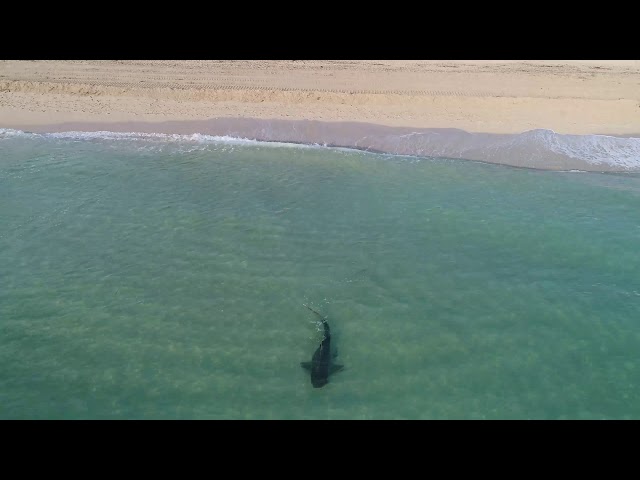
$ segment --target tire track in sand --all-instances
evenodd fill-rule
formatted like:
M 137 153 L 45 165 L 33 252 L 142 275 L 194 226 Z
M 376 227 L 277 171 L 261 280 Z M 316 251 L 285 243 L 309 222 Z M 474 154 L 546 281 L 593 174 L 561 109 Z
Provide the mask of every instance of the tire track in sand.
M 214 77 L 189 79 L 199 83 L 181 83 L 166 81 L 170 78 L 159 76 L 147 76 L 143 79 L 129 76 L 121 76 L 117 79 L 95 80 L 90 78 L 84 79 L 52 78 L 36 79 L 31 76 L 22 75 L 1 78 L 7 82 L 23 82 L 37 84 L 44 84 L 48 83 L 81 87 L 111 87 L 131 89 L 167 89 L 199 92 L 204 90 L 209 91 L 221 90 L 242 91 L 269 91 L 342 94 L 355 95 L 387 95 L 440 97 L 438 96 L 461 97 L 501 97 L 507 95 L 476 91 L 448 90 L 361 89 L 312 87 L 296 87 L 272 85 L 240 85 L 236 83 L 229 83 L 227 78 Z

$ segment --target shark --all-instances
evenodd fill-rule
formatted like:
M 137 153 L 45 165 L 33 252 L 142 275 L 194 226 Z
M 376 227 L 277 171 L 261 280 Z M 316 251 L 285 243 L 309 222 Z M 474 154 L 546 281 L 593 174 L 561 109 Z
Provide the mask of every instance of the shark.
M 338 355 L 331 352 L 331 337 L 330 328 L 326 318 L 308 306 L 303 305 L 315 314 L 321 319 L 324 330 L 324 335 L 322 340 L 314 353 L 310 362 L 301 362 L 301 366 L 310 372 L 311 381 L 313 388 L 321 388 L 329 382 L 329 375 L 344 369 L 344 365 L 333 363 L 333 359 Z

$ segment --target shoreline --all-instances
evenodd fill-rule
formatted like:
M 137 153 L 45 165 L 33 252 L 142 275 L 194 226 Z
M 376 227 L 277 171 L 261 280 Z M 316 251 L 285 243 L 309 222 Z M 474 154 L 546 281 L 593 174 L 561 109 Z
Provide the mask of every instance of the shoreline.
M 38 126 L 20 125 L 11 128 L 28 133 L 91 133 L 100 132 L 167 135 L 225 137 L 251 140 L 355 149 L 375 153 L 422 157 L 436 157 L 466 160 L 540 170 L 567 171 L 574 170 L 598 172 L 634 172 L 640 170 L 640 136 L 586 135 L 566 135 L 543 129 L 534 130 L 517 134 L 504 134 L 469 132 L 459 129 L 423 129 L 387 126 L 360 122 L 324 122 L 313 120 L 270 120 L 243 118 L 217 118 L 219 119 L 152 122 L 71 122 Z M 604 157 L 598 162 L 596 157 L 589 158 L 594 142 L 599 142 L 597 150 L 604 150 L 613 155 L 617 150 L 627 156 L 627 162 L 608 163 L 608 157 Z
M 139 61 L 0 61 L 0 127 L 34 132 L 93 131 L 221 135 L 269 141 L 332 145 L 402 155 L 441 156 L 542 169 L 634 170 L 640 168 L 640 60 L 543 61 L 539 60 L 479 61 L 475 60 L 313 61 L 159 61 Z

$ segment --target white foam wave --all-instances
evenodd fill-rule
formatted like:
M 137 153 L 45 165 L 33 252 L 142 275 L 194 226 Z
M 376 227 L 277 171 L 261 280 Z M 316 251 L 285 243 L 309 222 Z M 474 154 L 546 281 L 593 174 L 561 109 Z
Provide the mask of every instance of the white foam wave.
M 96 131 L 89 132 L 81 131 L 73 131 L 49 133 L 39 133 L 27 132 L 20 130 L 0 128 L 0 138 L 17 137 L 49 138 L 56 139 L 87 140 L 151 140 L 169 142 L 183 142 L 205 144 L 249 145 L 275 147 L 319 148 L 323 145 L 313 144 L 303 144 L 286 142 L 268 141 L 263 141 L 247 138 L 229 136 L 225 135 L 221 136 L 196 133 L 194 134 L 170 134 L 158 133 L 124 132 Z
M 9 129 L 4 128 L 0 128 L 0 138 L 18 137 L 23 136 L 28 136 L 32 134 L 25 132 L 21 130 Z
M 406 152 L 412 148 L 420 155 L 449 157 L 501 163 L 513 164 L 535 168 L 544 168 L 549 166 L 551 161 L 556 166 L 567 164 L 576 165 L 568 169 L 579 170 L 581 164 L 590 170 L 594 170 L 593 166 L 612 167 L 618 170 L 640 170 L 640 138 L 628 137 L 617 137 L 602 135 L 577 135 L 559 134 L 549 130 L 540 129 L 517 134 L 496 134 L 470 133 L 461 131 L 441 132 L 434 131 L 420 132 L 410 135 L 398 135 L 396 145 Z M 387 143 L 393 141 L 389 135 Z
M 518 137 L 523 141 L 529 141 L 533 143 L 540 143 L 551 151 L 568 157 L 595 165 L 605 164 L 618 166 L 630 169 L 640 168 L 640 138 L 624 138 L 602 135 L 578 135 L 558 134 L 550 130 L 537 130 L 526 132 Z

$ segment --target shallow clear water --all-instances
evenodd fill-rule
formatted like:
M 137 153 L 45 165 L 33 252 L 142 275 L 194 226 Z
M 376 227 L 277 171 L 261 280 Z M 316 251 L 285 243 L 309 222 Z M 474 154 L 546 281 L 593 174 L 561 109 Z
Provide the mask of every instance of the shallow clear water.
M 0 418 L 401 419 L 562 418 L 640 418 L 640 175 L 532 171 L 456 160 L 403 158 L 321 148 L 147 139 L 79 139 L 26 135 L 0 137 Z M 329 385 L 315 390 L 299 361 L 308 361 L 321 338 L 314 315 L 302 306 L 307 303 L 328 316 L 343 371 L 331 376 Z

